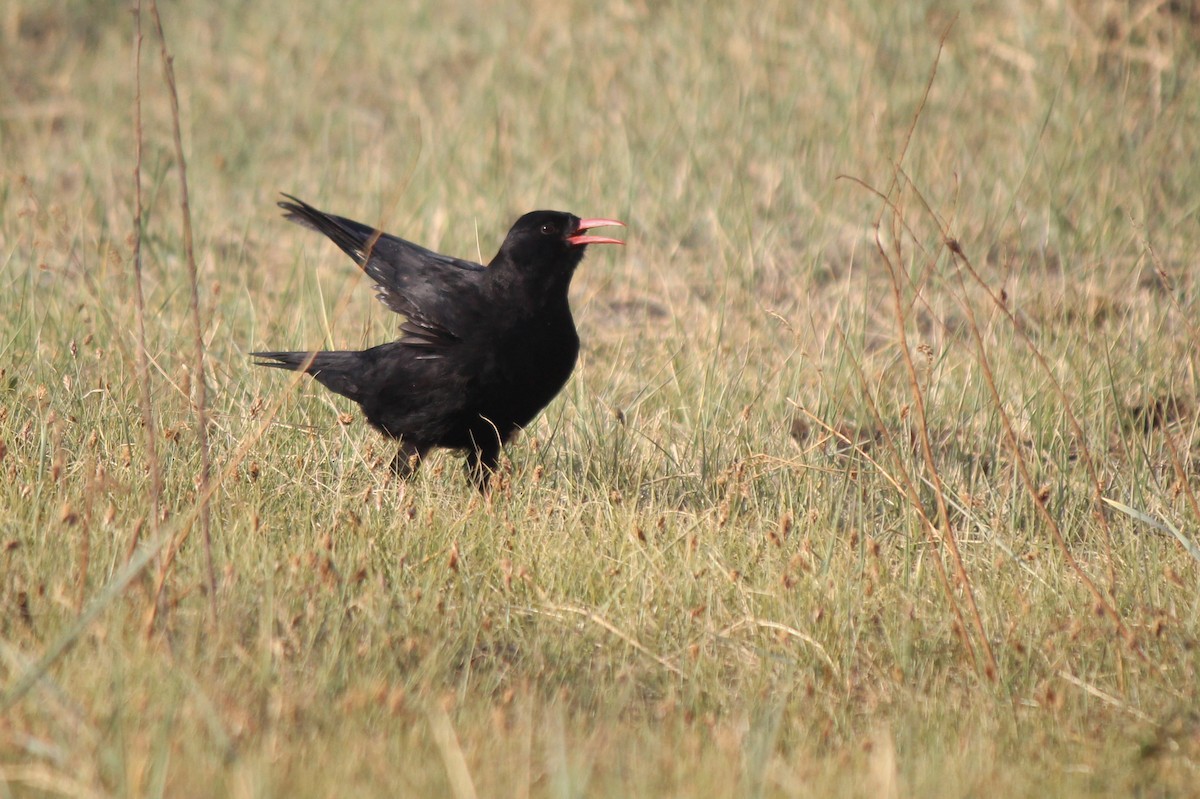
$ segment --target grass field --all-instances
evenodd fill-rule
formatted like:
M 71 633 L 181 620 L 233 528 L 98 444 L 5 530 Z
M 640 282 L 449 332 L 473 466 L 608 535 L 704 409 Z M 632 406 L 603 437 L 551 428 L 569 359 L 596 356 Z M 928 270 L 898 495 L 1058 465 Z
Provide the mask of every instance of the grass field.
M 144 9 L 141 63 L 143 347 L 135 299 L 135 19 L 125 6 L 84 0 L 16 0 L 0 18 L 0 796 L 816 796 L 1194 796 L 1200 793 L 1200 379 L 1200 5 L 1127 0 L 946 3 L 515 2 L 171 3 L 161 10 L 177 88 L 197 279 L 190 277 L 171 104 L 152 16 Z M 400 320 L 374 299 L 368 281 L 328 241 L 283 221 L 274 204 L 281 190 L 443 251 L 487 260 L 520 212 L 546 207 L 627 220 L 627 248 L 592 248 L 571 290 L 584 351 L 568 388 L 510 449 L 502 484 L 481 500 L 448 452 L 407 485 L 390 479 L 391 445 L 365 425 L 357 408 L 310 381 L 250 366 L 249 350 L 365 347 L 395 337 Z M 206 391 L 197 377 L 192 288 L 197 291 Z M 212 474 L 203 480 L 202 409 Z

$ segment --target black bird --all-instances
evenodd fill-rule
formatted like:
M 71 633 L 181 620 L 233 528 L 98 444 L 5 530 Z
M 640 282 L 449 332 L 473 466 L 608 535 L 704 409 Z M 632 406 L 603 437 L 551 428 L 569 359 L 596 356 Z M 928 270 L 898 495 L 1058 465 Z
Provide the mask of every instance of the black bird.
M 442 255 L 355 221 L 325 213 L 285 193 L 290 202 L 280 202 L 287 219 L 320 232 L 337 244 L 376 282 L 377 298 L 405 318 L 400 339 L 362 351 L 256 352 L 260 365 L 307 372 L 329 389 L 360 404 L 369 423 L 400 443 L 391 468 L 400 476 L 409 478 L 432 447 L 466 450 L 467 473 L 481 491 L 486 491 L 503 445 L 534 418 L 564 386 L 576 363 L 579 341 L 568 302 L 568 287 L 588 244 L 624 244 L 618 239 L 586 234 L 590 228 L 624 224 L 611 219 L 582 219 L 566 212 L 533 211 L 518 218 L 488 266 Z

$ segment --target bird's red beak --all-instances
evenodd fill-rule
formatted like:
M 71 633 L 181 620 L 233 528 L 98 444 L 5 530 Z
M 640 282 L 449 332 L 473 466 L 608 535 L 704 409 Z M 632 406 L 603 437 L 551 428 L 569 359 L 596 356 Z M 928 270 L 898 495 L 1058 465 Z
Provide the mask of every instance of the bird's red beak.
M 593 228 L 605 226 L 618 226 L 625 227 L 624 223 L 617 220 L 598 218 L 581 219 L 574 234 L 565 239 L 571 244 L 576 246 L 590 244 L 616 244 L 625 245 L 624 241 L 610 237 L 585 235 L 586 231 Z

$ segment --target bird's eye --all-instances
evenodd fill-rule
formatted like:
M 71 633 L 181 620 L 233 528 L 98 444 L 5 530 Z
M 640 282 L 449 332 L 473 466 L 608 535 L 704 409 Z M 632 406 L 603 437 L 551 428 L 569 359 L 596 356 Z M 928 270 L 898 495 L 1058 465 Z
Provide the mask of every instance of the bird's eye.
M 550 235 L 556 232 L 555 227 L 551 224 L 548 223 L 541 226 L 540 231 L 544 235 Z

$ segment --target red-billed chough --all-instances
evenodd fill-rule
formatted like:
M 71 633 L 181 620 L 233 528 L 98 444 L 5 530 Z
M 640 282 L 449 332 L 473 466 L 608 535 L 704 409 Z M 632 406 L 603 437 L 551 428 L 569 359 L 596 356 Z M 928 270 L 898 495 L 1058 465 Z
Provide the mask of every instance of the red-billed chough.
M 504 442 L 533 419 L 563 387 L 575 365 L 580 344 L 568 302 L 568 287 L 588 244 L 624 243 L 618 239 L 586 234 L 590 228 L 624 224 L 611 219 L 582 219 L 566 212 L 536 211 L 523 215 L 513 226 L 488 266 L 442 255 L 355 221 L 325 213 L 287 194 L 288 202 L 280 202 L 287 219 L 327 235 L 376 282 L 377 296 L 387 307 L 405 317 L 398 340 L 362 351 L 256 352 L 258 365 L 305 371 L 329 389 L 360 404 L 369 423 L 401 444 L 391 467 L 399 476 L 410 477 L 430 448 L 441 447 L 467 451 L 467 472 L 480 490 L 486 490 Z

